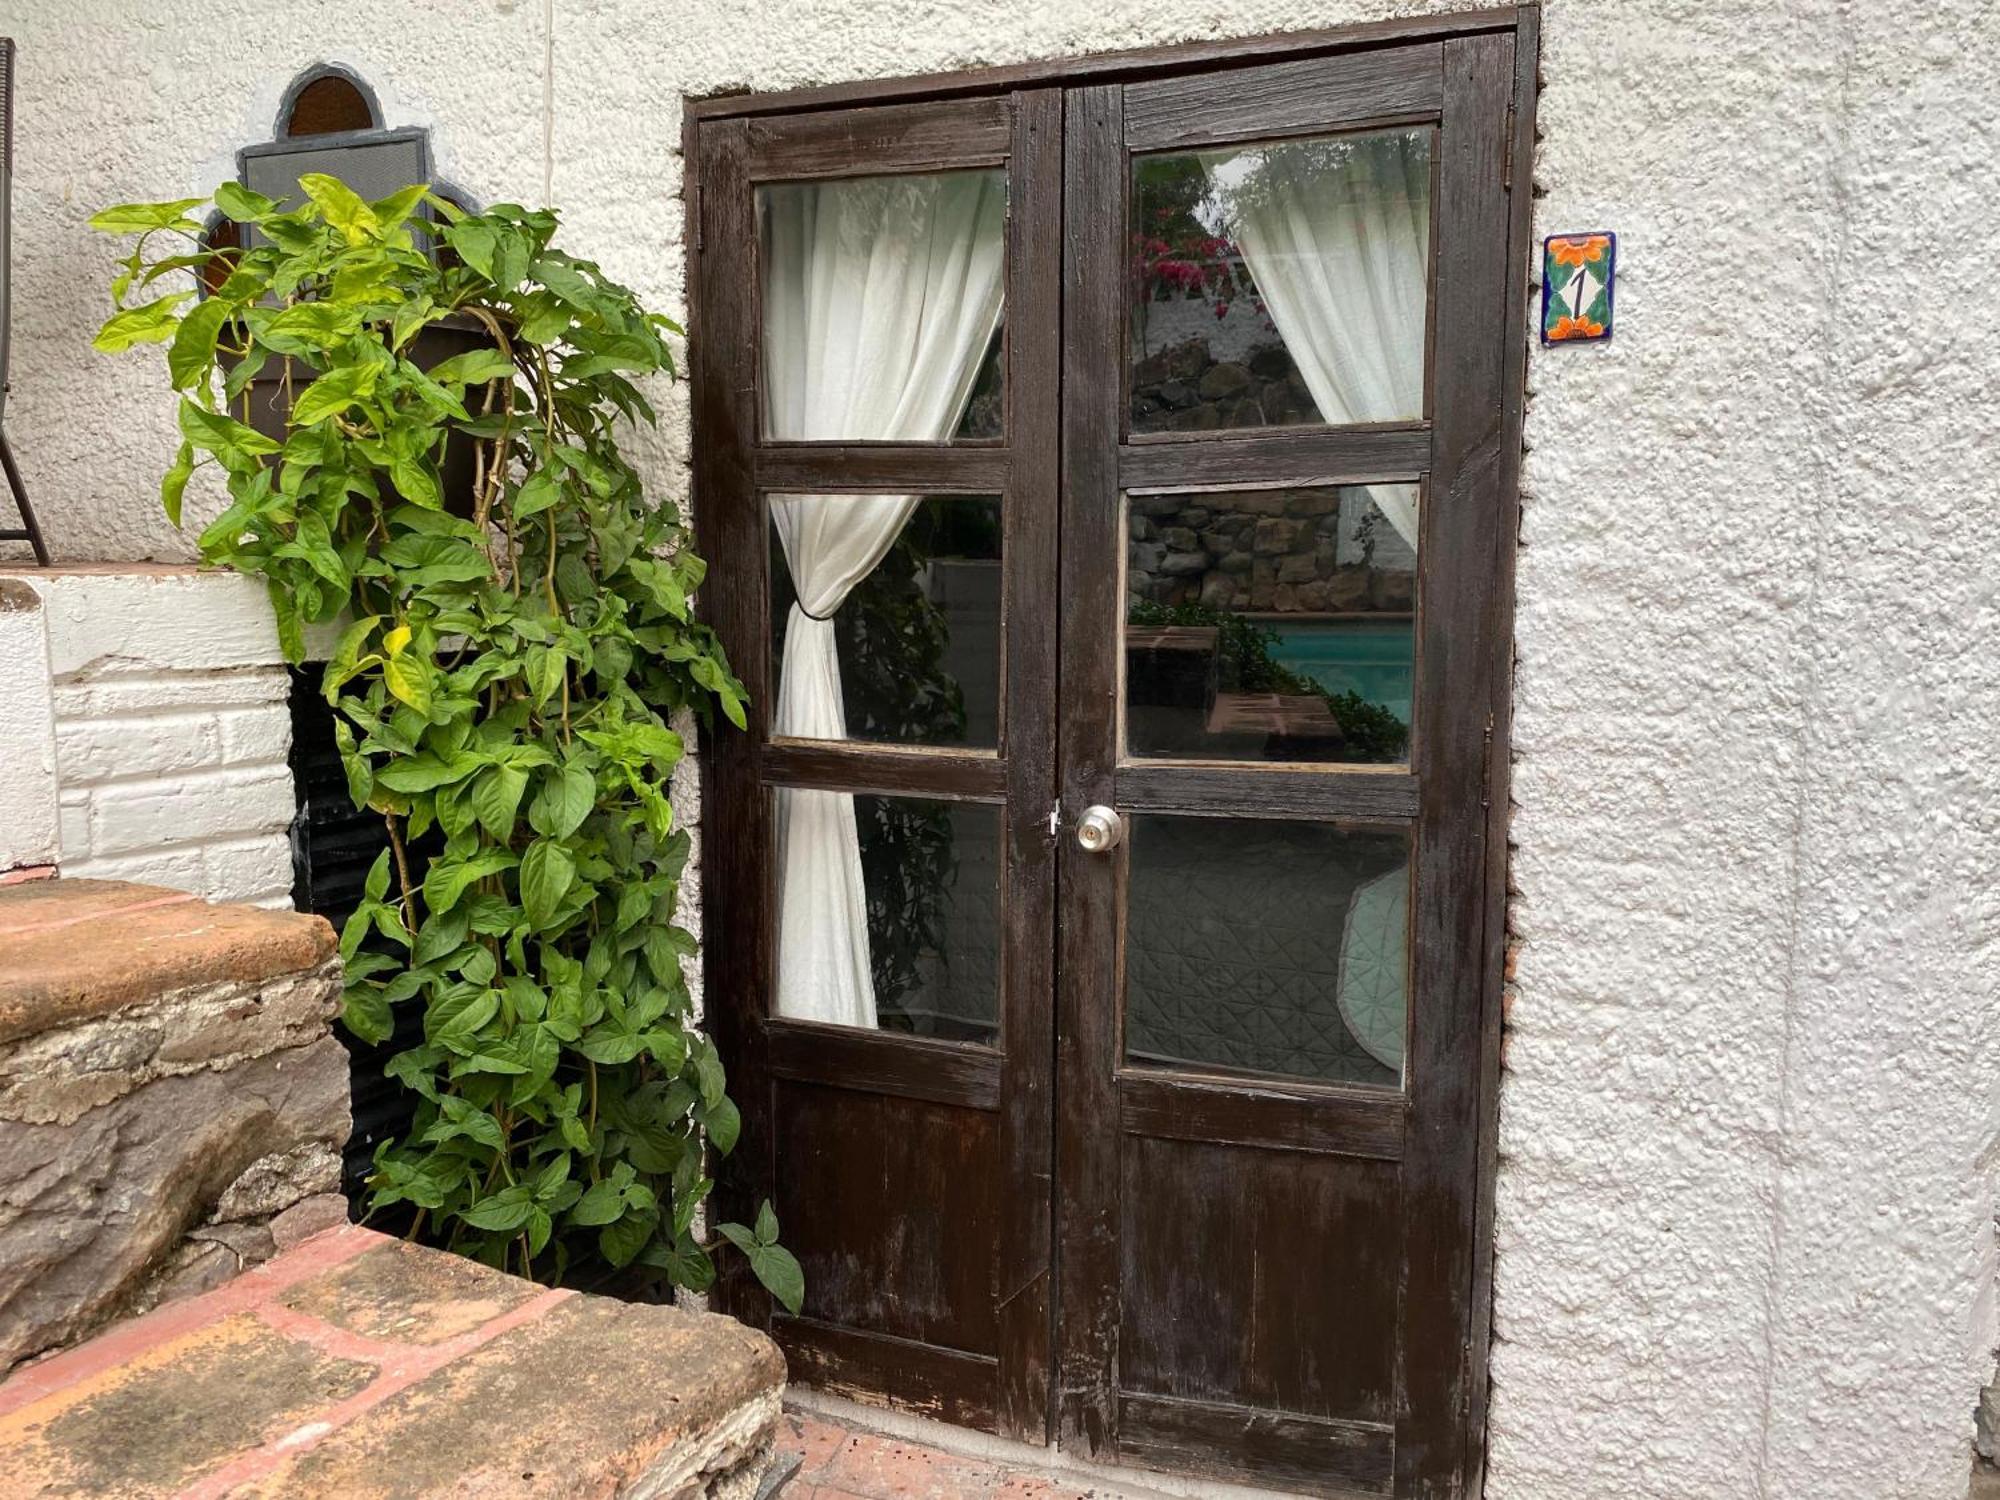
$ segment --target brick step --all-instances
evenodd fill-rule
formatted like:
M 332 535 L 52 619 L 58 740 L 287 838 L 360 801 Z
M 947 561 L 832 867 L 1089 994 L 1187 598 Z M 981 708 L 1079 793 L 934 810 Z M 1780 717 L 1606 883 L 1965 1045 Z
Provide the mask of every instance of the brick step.
M 751 1500 L 768 1465 L 783 1392 L 784 1361 L 768 1338 L 724 1317 L 547 1289 L 459 1258 L 348 1225 L 318 1235 L 210 1293 L 166 1305 L 0 1383 L 0 1500 L 295 1497 L 644 1496 L 651 1500 Z

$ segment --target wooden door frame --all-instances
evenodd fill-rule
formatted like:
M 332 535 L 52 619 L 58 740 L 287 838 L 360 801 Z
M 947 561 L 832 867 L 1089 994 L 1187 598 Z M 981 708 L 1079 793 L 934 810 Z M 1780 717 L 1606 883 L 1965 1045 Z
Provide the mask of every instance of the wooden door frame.
M 1443 42 L 1460 95 L 1504 96 L 1509 128 L 1472 157 L 1443 163 L 1444 172 L 1497 175 L 1503 190 L 1495 207 L 1508 250 L 1505 266 L 1458 266 L 1449 271 L 1468 309 L 1475 294 L 1501 307 L 1507 337 L 1453 349 L 1441 328 L 1434 380 L 1473 381 L 1498 394 L 1498 403 L 1439 422 L 1425 444 L 1489 497 L 1471 532 L 1451 542 L 1491 556 L 1493 584 L 1455 648 L 1477 653 L 1489 691 L 1484 701 L 1462 706 L 1481 722 L 1483 753 L 1453 777 L 1452 794 L 1477 811 L 1453 856 L 1479 885 L 1483 915 L 1478 933 L 1460 934 L 1459 960 L 1478 975 L 1479 1055 L 1449 1113 L 1476 1138 L 1472 1231 L 1463 1256 L 1447 1252 L 1440 1273 L 1465 1289 L 1469 1326 L 1449 1400 L 1463 1419 L 1423 1435 L 1421 1494 L 1477 1494 L 1484 1463 L 1491 1300 L 1493 1201 L 1504 957 L 1514 578 L 1524 386 L 1539 5 L 1530 4 L 1316 31 L 1120 52 L 1015 66 L 687 101 L 683 124 L 696 531 L 710 561 L 757 555 L 724 496 L 767 486 L 786 456 L 765 453 L 753 478 L 750 455 L 725 438 L 743 414 L 730 403 L 748 399 L 739 352 L 756 341 L 739 269 L 704 259 L 701 246 L 712 199 L 697 171 L 703 127 L 734 120 L 760 129 L 808 112 L 878 105 L 935 105 L 941 113 L 1015 91 L 1115 84 L 1269 62 L 1373 51 L 1420 39 Z M 709 1022 L 745 1097 L 745 1137 L 768 1125 L 753 1101 L 768 1076 L 760 981 L 768 955 L 745 951 L 742 934 L 765 932 L 767 895 L 710 856 L 703 956 Z M 734 789 L 756 784 L 756 740 L 724 730 L 703 740 L 704 843 L 712 850 L 747 847 L 761 820 Z M 1014 1308 L 1018 1339 L 1051 1320 L 1046 1211 L 1034 1211 L 1010 1227 L 1001 1305 Z M 1002 1391 L 1000 1430 L 1034 1441 L 1053 1435 L 1038 1417 L 1058 1412 L 1044 1365 Z M 1008 1049 L 1021 1042 L 1025 1088 L 1010 1109 L 1052 1117 L 1052 1054 L 1010 1034 Z M 704 589 L 703 614 L 731 635 L 754 623 L 763 603 L 760 590 Z M 923 450 L 877 451 L 850 449 L 857 485 L 893 473 L 905 483 Z M 726 1275 L 718 1290 L 722 1304 L 751 1323 L 769 1324 L 770 1303 L 741 1273 Z M 768 1189 L 772 1165 L 753 1147 L 720 1189 L 726 1206 Z M 1045 390 L 1041 451 L 1055 464 L 1056 391 Z M 1400 467 L 1404 434 L 1383 433 L 1381 467 Z M 1478 38 L 1506 37 L 1510 61 L 1500 70 Z M 1048 529 L 1018 544 L 1048 549 L 1052 578 L 1055 537 Z M 1049 1178 L 1056 1163 L 1021 1160 L 1016 1170 Z M 832 150 L 881 151 L 884 142 L 851 140 Z M 921 144 L 896 148 L 900 160 L 921 161 Z M 1046 139 L 1014 142 L 1014 150 L 1047 151 Z M 1074 601 L 1050 597 L 1042 603 L 1069 616 Z M 1041 765 L 1053 787 L 1053 745 Z M 962 473 L 969 457 L 938 462 Z M 1055 673 L 1054 657 L 1029 670 Z

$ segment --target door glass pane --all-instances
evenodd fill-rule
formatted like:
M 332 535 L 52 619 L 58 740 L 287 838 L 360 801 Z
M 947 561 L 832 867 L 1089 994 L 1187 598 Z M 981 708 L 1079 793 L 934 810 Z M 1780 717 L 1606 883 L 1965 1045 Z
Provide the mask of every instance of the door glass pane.
M 1001 509 L 996 497 L 772 496 L 770 583 L 775 699 L 770 723 L 776 736 L 992 748 L 998 745 L 1001 662 Z M 803 600 L 793 578 L 806 579 Z
M 1001 811 L 992 805 L 790 788 L 774 789 L 778 933 L 775 1013 L 782 1016 L 963 1041 L 991 1042 L 998 1026 Z
M 994 169 L 765 185 L 756 189 L 763 323 L 761 371 L 763 435 L 770 440 L 943 442 L 954 437 L 997 437 L 1001 423 L 999 366 L 1005 255 L 1006 173 Z
M 1126 754 L 1136 757 L 1333 762 L 1400 762 L 1408 757 L 1414 688 L 1418 487 L 1405 484 L 1129 496 L 1124 694 Z
M 1129 1064 L 1282 1075 L 1344 1084 L 1396 1088 L 1401 1084 L 1408 995 L 1407 927 L 1408 845 L 1403 834 L 1352 831 L 1326 823 L 1146 815 L 1131 818 L 1126 910 L 1124 1047 Z
M 1422 417 L 1428 299 L 1432 130 L 1428 126 L 1134 158 L 1132 167 L 1130 429 L 1134 433 L 1199 431 L 1313 423 L 1352 424 Z

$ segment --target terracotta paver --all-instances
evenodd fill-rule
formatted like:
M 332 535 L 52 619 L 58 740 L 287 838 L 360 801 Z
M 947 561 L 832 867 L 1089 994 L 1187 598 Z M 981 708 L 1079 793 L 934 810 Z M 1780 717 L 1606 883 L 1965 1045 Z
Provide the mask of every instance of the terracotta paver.
M 1060 1479 L 1003 1464 L 958 1456 L 806 1412 L 788 1410 L 778 1434 L 778 1451 L 802 1453 L 804 1461 L 796 1477 L 782 1490 L 782 1500 L 1116 1500 L 1123 1492 L 1100 1486 L 1079 1488 Z
M 627 1492 L 674 1494 L 704 1474 L 732 1472 L 757 1457 L 777 1415 L 783 1360 L 769 1339 L 723 1317 L 549 1290 L 351 1225 L 325 1231 L 206 1295 L 168 1304 L 0 1383 L 0 1500 L 248 1500 L 252 1497 L 603 1497 Z

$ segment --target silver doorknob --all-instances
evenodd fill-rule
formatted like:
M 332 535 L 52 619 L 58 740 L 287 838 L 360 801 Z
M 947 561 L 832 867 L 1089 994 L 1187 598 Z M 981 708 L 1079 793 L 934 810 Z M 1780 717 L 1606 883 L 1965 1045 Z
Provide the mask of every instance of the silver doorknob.
M 1087 852 L 1099 854 L 1109 852 L 1122 842 L 1125 826 L 1122 816 L 1112 807 L 1094 804 L 1082 813 L 1076 825 L 1076 838 L 1080 847 Z

